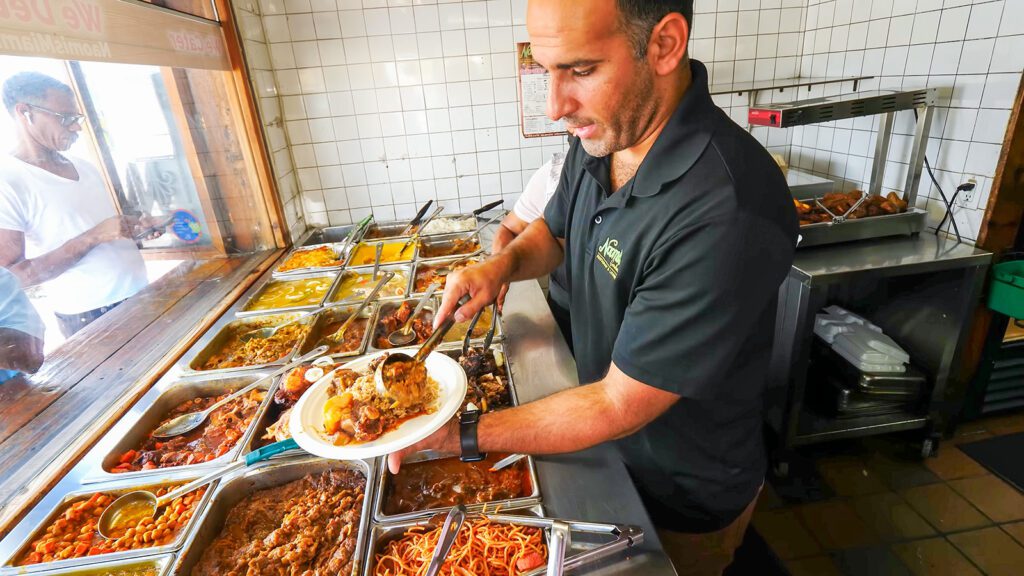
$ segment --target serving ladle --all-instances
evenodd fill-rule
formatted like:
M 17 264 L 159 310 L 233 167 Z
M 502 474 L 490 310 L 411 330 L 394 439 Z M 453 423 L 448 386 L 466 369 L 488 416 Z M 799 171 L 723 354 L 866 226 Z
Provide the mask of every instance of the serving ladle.
M 187 494 L 236 470 L 250 466 L 280 453 L 299 448 L 294 439 L 287 439 L 264 447 L 247 454 L 244 460 L 232 463 L 182 486 L 160 497 L 147 490 L 138 490 L 127 493 L 116 499 L 104 509 L 97 523 L 97 530 L 101 536 L 110 539 L 114 537 L 112 533 L 118 526 L 135 526 L 143 518 L 153 518 L 160 508 Z
M 273 337 L 278 331 L 287 326 L 301 322 L 309 315 L 304 314 L 294 319 L 275 326 L 271 326 L 255 329 L 244 333 L 239 336 L 239 341 L 245 343 L 254 339 L 267 339 Z
M 393 352 L 382 362 L 378 366 L 374 374 L 374 381 L 377 392 L 385 396 L 391 397 L 407 404 L 412 404 L 417 399 L 406 397 L 408 393 L 415 391 L 399 390 L 399 387 L 394 386 L 393 376 L 397 363 L 407 363 L 422 364 L 430 353 L 434 351 L 455 323 L 454 314 L 451 314 L 437 327 L 421 346 L 414 357 L 401 352 Z M 471 299 L 470 295 L 466 294 L 459 301 L 458 306 L 463 306 Z
M 161 425 L 150 434 L 155 438 L 162 439 L 182 435 L 200 426 L 214 410 L 254 389 L 263 382 L 280 375 L 310 359 L 314 358 L 323 354 L 328 350 L 328 346 L 320 346 L 269 374 L 262 377 L 203 410 L 184 414 L 171 419 Z
M 388 335 L 388 341 L 392 346 L 397 347 L 405 346 L 411 343 L 416 339 L 416 335 L 412 329 L 412 325 L 415 319 L 439 287 L 439 283 L 432 283 L 428 288 L 426 292 L 421 298 L 413 312 L 402 326 Z

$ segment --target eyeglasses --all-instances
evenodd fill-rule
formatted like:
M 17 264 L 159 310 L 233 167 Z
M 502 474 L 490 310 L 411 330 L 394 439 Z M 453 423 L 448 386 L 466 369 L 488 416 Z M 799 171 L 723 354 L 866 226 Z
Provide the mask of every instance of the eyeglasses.
M 26 103 L 27 106 L 33 109 L 45 112 L 58 118 L 62 127 L 68 128 L 75 124 L 81 124 L 85 119 L 85 115 L 81 114 L 70 114 L 57 112 L 35 105 Z

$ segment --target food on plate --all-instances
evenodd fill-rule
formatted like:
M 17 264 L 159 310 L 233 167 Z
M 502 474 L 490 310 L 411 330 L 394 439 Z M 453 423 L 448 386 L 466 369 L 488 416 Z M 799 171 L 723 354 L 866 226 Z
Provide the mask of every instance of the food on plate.
M 469 238 L 450 240 L 451 241 L 429 242 L 420 241 L 420 247 L 419 254 L 421 258 L 433 258 L 471 254 L 481 250 L 478 238 L 474 236 Z
M 328 268 L 341 266 L 344 262 L 342 256 L 329 246 L 321 246 L 315 248 L 298 250 L 292 253 L 278 268 L 278 272 L 285 272 L 299 269 L 316 268 Z
M 359 373 L 349 370 L 340 369 L 338 364 L 328 357 L 323 357 L 314 364 L 299 366 L 289 372 L 282 381 L 275 395 L 268 411 L 268 420 L 274 422 L 266 428 L 260 439 L 272 442 L 285 440 L 292 437 L 289 428 L 289 420 L 292 408 L 309 387 L 331 371 L 335 369 L 335 377 L 347 382 L 353 382 L 359 377 Z
M 493 306 L 485 307 L 478 321 L 474 327 L 471 338 L 483 338 L 490 328 L 493 314 Z M 462 341 L 465 337 L 468 330 L 471 319 L 463 322 L 455 323 L 449 331 L 444 337 L 443 342 L 455 342 Z
M 135 488 L 114 492 L 98 492 L 66 505 L 16 559 L 13 565 L 21 566 L 151 547 L 167 545 L 174 541 L 192 516 L 206 489 L 202 487 L 182 497 L 176 499 L 158 511 L 155 517 L 143 518 L 129 526 L 115 528 L 110 539 L 100 536 L 97 530 L 97 522 L 104 509 L 117 498 Z M 170 485 L 151 489 L 159 498 L 179 485 Z
M 856 219 L 875 216 L 895 214 L 906 212 L 909 204 L 895 192 L 890 192 L 887 196 L 875 195 L 870 195 L 854 210 L 848 215 L 846 219 Z M 818 201 L 836 216 L 841 216 L 860 200 L 862 193 L 859 189 L 848 192 L 839 192 L 826 194 Z M 814 201 L 804 202 L 794 199 L 794 206 L 797 211 L 800 225 L 804 225 L 832 221 L 832 216 Z
M 323 431 L 335 445 L 341 446 L 372 441 L 395 429 L 405 421 L 418 416 L 436 412 L 439 393 L 438 384 L 424 372 L 410 371 L 401 376 L 410 393 L 400 400 L 378 393 L 374 379 L 374 371 L 389 355 L 384 354 L 373 360 L 365 370 L 360 372 L 354 381 L 347 377 L 335 376 L 328 389 L 329 397 L 323 408 Z
M 398 475 L 387 475 L 383 510 L 386 515 L 395 515 L 437 508 L 445 508 L 460 504 L 479 504 L 522 497 L 530 494 L 531 490 L 526 459 L 521 460 L 499 471 L 491 472 L 489 468 L 508 454 L 491 453 L 485 460 L 474 462 L 462 462 L 457 457 L 403 464 Z
M 447 558 L 439 573 L 447 576 L 474 574 L 486 574 L 490 576 L 511 576 L 529 571 L 544 565 L 547 561 L 547 549 L 541 529 L 517 525 L 496 523 L 485 518 L 467 519 L 458 534 Z M 411 576 L 424 574 L 430 563 L 441 530 L 440 526 L 415 526 L 408 529 L 403 536 L 386 543 L 381 551 L 375 553 L 373 576 Z
M 200 370 L 210 370 L 266 364 L 280 360 L 289 354 L 300 340 L 304 338 L 310 327 L 299 323 L 292 324 L 282 328 L 269 338 L 254 338 L 243 344 L 240 339 L 244 333 L 266 327 L 273 327 L 288 320 L 270 319 L 262 321 L 241 324 L 235 327 L 234 331 L 225 341 L 220 350 L 215 353 L 201 366 Z
M 439 284 L 439 294 L 445 286 L 448 275 L 438 275 L 436 272 L 441 268 L 449 268 L 453 272 L 478 263 L 478 260 L 470 259 L 457 263 L 453 266 L 449 266 L 449 263 L 442 263 L 431 265 L 421 265 L 417 267 L 414 283 L 413 291 L 417 294 L 425 293 L 429 286 L 434 283 Z
M 289 280 L 277 280 L 269 282 L 246 307 L 247 311 L 319 305 L 333 281 L 333 277 L 327 276 L 318 277 Z
M 385 264 L 399 262 L 406 262 L 412 260 L 415 250 L 412 244 L 402 252 L 402 248 L 406 245 L 406 241 L 397 241 L 395 242 L 382 242 L 378 244 L 383 244 L 380 263 Z M 373 242 L 369 243 L 361 242 L 354 251 L 349 263 L 350 267 L 371 266 L 374 264 L 376 256 L 376 246 L 379 242 Z
M 436 235 L 469 231 L 474 230 L 477 225 L 477 220 L 474 216 L 458 217 L 446 217 L 436 218 L 428 223 L 426 227 L 420 232 L 424 235 Z
M 457 360 L 466 373 L 468 381 L 467 395 L 463 404 L 463 410 L 470 401 L 483 412 L 511 406 L 512 404 L 507 367 L 504 361 L 504 355 L 499 352 L 489 351 L 485 355 L 481 348 L 471 347 L 464 357 L 459 350 L 442 352 L 450 357 Z
M 396 307 L 382 307 L 373 342 L 375 347 L 382 350 L 394 348 L 388 340 L 388 336 L 403 325 L 409 318 L 415 307 L 414 302 L 408 301 Z M 410 345 L 424 343 L 433 330 L 432 323 L 433 312 L 424 308 L 413 321 L 412 328 L 416 338 Z
M 112 473 L 119 473 L 196 464 L 209 461 L 225 454 L 237 445 L 254 418 L 265 396 L 265 391 L 253 390 L 248 393 L 227 403 L 213 411 L 202 425 L 188 433 L 167 439 L 155 439 L 150 433 L 139 447 L 127 451 L 120 456 L 118 464 L 108 471 Z M 177 405 L 161 419 L 160 425 L 180 415 L 203 410 L 230 395 L 226 393 L 218 396 L 194 398 Z
M 363 300 L 378 282 L 372 279 L 372 272 L 361 273 L 346 272 L 333 292 L 330 297 L 330 302 L 335 303 Z M 394 276 L 381 290 L 378 294 L 378 298 L 405 296 L 408 282 L 408 273 L 398 270 L 393 270 Z
M 220 535 L 207 547 L 191 574 L 195 576 L 250 575 L 270 576 L 301 575 L 317 576 L 352 575 L 366 484 L 364 475 L 354 471 L 337 469 L 309 475 L 283 485 L 254 492 L 234 506 L 228 514 Z

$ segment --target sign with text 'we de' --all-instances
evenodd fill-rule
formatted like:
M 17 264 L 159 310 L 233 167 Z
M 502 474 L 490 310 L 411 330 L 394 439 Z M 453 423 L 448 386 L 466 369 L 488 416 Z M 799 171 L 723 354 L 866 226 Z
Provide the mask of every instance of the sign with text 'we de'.
M 0 0 L 0 54 L 41 57 L 69 60 L 83 60 L 220 70 L 230 70 L 220 24 L 186 16 L 148 5 L 118 0 Z

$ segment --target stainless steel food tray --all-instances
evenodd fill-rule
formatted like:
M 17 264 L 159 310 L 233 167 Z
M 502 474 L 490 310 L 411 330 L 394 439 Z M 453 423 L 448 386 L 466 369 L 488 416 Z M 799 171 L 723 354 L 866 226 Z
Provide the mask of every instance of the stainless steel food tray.
M 422 268 L 433 267 L 439 266 L 462 259 L 465 256 L 458 256 L 454 257 L 448 257 L 429 260 L 419 260 L 412 271 L 409 288 L 409 292 L 413 297 L 418 296 L 422 296 L 426 291 L 416 291 L 416 277 Z M 469 258 L 468 262 L 473 263 L 481 261 L 482 253 Z
M 367 545 L 363 555 L 362 576 L 373 576 L 375 565 L 375 556 L 388 542 L 403 535 L 408 529 L 417 526 L 426 526 L 431 518 L 427 517 L 418 519 L 386 524 L 375 524 L 369 532 Z M 544 509 L 539 503 L 517 508 L 502 509 L 504 514 L 543 517 Z
M 134 482 L 120 481 L 103 484 L 97 484 L 65 494 L 57 504 L 53 506 L 43 519 L 24 535 L 11 555 L 0 568 L 0 575 L 33 574 L 49 570 L 80 568 L 88 566 L 94 567 L 98 564 L 172 553 L 179 549 L 197 524 L 216 487 L 216 482 L 208 486 L 206 491 L 196 506 L 192 516 L 186 525 L 182 527 L 174 541 L 167 545 L 57 561 L 26 566 L 13 566 L 12 562 L 21 555 L 36 536 L 55 520 L 61 510 L 74 502 L 89 498 L 96 493 L 124 493 L 138 489 L 154 489 L 171 484 L 180 485 L 197 478 L 198 474 L 185 474 L 169 473 L 162 477 L 149 476 L 144 483 L 137 477 Z
M 479 234 L 463 233 L 421 237 L 417 243 L 417 261 L 431 263 L 466 256 L 476 256 L 484 253 L 482 241 L 480 241 Z M 475 237 L 478 246 L 476 250 L 468 253 L 430 257 L 422 255 L 420 249 L 421 245 L 430 246 L 452 245 L 456 240 L 462 240 Z
M 398 221 L 376 222 L 369 225 L 363 234 L 361 240 L 370 241 L 402 239 L 408 239 L 413 234 L 403 234 L 404 230 L 408 227 L 409 221 Z M 380 230 L 386 235 L 379 237 L 371 238 L 370 235 L 374 229 Z
M 316 312 L 312 321 L 312 327 L 300 345 L 297 354 L 301 356 L 314 349 L 325 334 L 322 333 L 325 327 L 334 321 L 346 319 L 354 312 L 358 304 L 351 305 L 333 305 Z M 333 358 L 345 358 L 359 356 L 365 353 L 376 322 L 376 313 L 379 305 L 374 303 L 367 306 L 358 317 L 367 319 L 366 329 L 360 346 L 355 350 L 350 352 L 330 354 Z
M 356 224 L 337 226 L 319 228 L 312 232 L 305 240 L 302 245 L 304 247 L 330 243 L 335 244 L 340 244 L 344 242 L 355 225 Z M 361 241 L 361 233 L 354 238 L 355 242 Z
M 436 514 L 447 512 L 451 507 L 433 508 L 393 515 L 389 515 L 384 512 L 384 503 L 388 493 L 389 479 L 391 475 L 388 471 L 386 458 L 379 458 L 378 460 L 374 507 L 374 520 L 379 523 L 390 523 L 405 522 L 430 517 Z M 516 498 L 499 500 L 487 503 L 466 505 L 467 511 L 472 513 L 498 509 L 502 510 L 518 508 L 535 505 L 541 503 L 541 496 L 535 464 L 532 457 L 526 456 L 526 471 L 530 484 L 530 491 L 527 495 Z M 428 452 L 421 452 L 403 464 L 410 464 L 448 458 L 457 458 L 457 456 Z
M 410 302 L 412 306 L 416 305 L 418 299 L 401 300 L 381 303 L 378 308 L 367 349 L 367 354 L 388 350 L 396 350 L 399 348 L 380 348 L 376 347 L 375 342 L 378 330 L 383 328 L 381 323 L 383 318 L 398 308 L 405 302 Z M 428 321 L 432 321 L 433 315 L 436 308 L 436 303 L 432 298 L 426 305 L 421 313 Z M 420 344 L 413 344 L 403 348 L 418 348 Z
M 464 231 L 452 232 L 444 232 L 421 234 L 421 236 L 430 236 L 428 237 L 442 236 L 452 234 L 462 234 L 472 232 L 479 223 L 480 217 L 471 213 L 462 213 L 460 214 L 443 214 L 436 217 L 433 221 L 439 221 L 457 219 L 459 220 L 472 218 L 474 222 L 473 228 Z
M 481 318 L 473 331 L 479 331 L 481 335 L 470 339 L 471 345 L 482 345 L 489 327 L 489 322 L 487 323 Z M 501 316 L 491 304 L 492 310 L 492 314 L 497 314 L 497 322 L 493 342 L 504 341 L 504 331 Z M 448 346 L 454 346 L 461 347 L 464 337 L 454 338 L 450 331 L 443 340 L 442 345 L 438 347 L 446 350 Z M 436 297 L 433 305 L 435 310 L 439 309 L 441 302 L 440 297 Z M 452 330 L 461 325 L 467 325 L 471 320 L 461 323 L 457 323 Z
M 286 278 L 317 273 L 334 272 L 340 271 L 345 265 L 348 248 L 341 242 L 329 242 L 320 244 L 313 244 L 295 248 L 286 255 L 275 268 L 272 274 L 272 278 Z M 280 267 L 293 255 L 298 252 L 306 251 L 316 249 L 323 246 L 330 247 L 341 261 L 341 263 L 332 266 L 316 267 L 306 267 L 285 271 L 279 271 Z
M 268 396 L 257 407 L 253 420 L 235 446 L 225 454 L 212 460 L 197 464 L 120 473 L 112 473 L 108 471 L 118 463 L 120 456 L 129 450 L 139 446 L 158 425 L 171 409 L 191 398 L 215 396 L 243 388 L 268 373 L 259 372 L 241 374 L 230 377 L 207 377 L 178 381 L 167 388 L 147 407 L 141 416 L 122 434 L 120 425 L 112 428 L 108 435 L 120 434 L 120 438 L 102 459 L 100 468 L 92 471 L 82 480 L 83 484 L 121 480 L 150 479 L 153 475 L 173 471 L 186 473 L 228 463 L 236 458 L 246 447 L 248 437 L 254 433 L 254 429 L 270 401 Z M 268 379 L 258 389 L 268 390 L 273 381 Z
M 799 248 L 890 236 L 918 234 L 926 228 L 927 211 L 911 206 L 905 213 L 883 215 L 847 220 L 840 223 L 824 222 L 800 226 L 799 231 L 802 239 L 798 245 Z
M 411 264 L 418 259 L 419 246 L 419 242 L 414 242 L 405 251 L 403 259 L 395 261 L 382 262 L 380 266 L 394 266 L 407 265 Z M 372 246 L 376 244 L 404 244 L 409 238 L 403 239 L 391 239 L 367 241 L 362 241 L 354 245 L 349 256 L 350 259 L 360 245 Z M 372 269 L 373 263 L 372 261 L 368 264 L 361 264 L 349 262 L 346 263 L 346 269 L 363 270 L 368 269 Z
M 290 276 L 273 278 L 263 283 L 246 301 L 244 305 L 235 311 L 235 316 L 240 318 L 245 317 L 281 313 L 309 311 L 315 310 L 323 306 L 327 299 L 334 290 L 340 273 L 335 272 L 326 274 L 322 273 Z M 269 287 L 275 284 L 305 280 L 316 278 L 330 278 L 323 297 L 312 303 L 299 305 L 255 310 L 248 310 Z
M 199 522 L 188 538 L 174 568 L 175 574 L 189 574 L 200 559 L 204 551 L 220 533 L 230 510 L 244 498 L 257 491 L 282 485 L 310 474 L 336 469 L 347 469 L 361 472 L 366 479 L 366 485 L 356 544 L 353 559 L 353 575 L 357 573 L 361 565 L 371 521 L 372 495 L 374 483 L 374 470 L 371 464 L 363 460 L 337 461 L 315 458 L 299 458 L 269 462 L 222 479 L 210 505 L 205 510 Z
M 513 376 L 504 349 L 504 345 L 500 343 L 494 343 L 491 347 L 490 351 L 501 355 L 503 364 L 508 382 L 511 406 L 516 406 L 520 405 Z M 439 346 L 437 351 L 443 353 L 455 353 L 457 354 L 461 352 L 461 343 L 457 344 L 450 344 Z M 458 360 L 457 357 L 452 359 Z
M 357 297 L 350 297 L 343 300 L 335 301 L 333 299 L 335 295 L 341 288 L 346 279 L 353 276 L 372 273 L 372 267 L 368 268 L 348 269 L 344 270 L 329 291 L 322 305 L 327 306 L 338 304 L 358 303 L 364 298 L 363 296 Z M 411 289 L 412 277 L 412 265 L 408 264 L 400 264 L 396 265 L 388 265 L 379 267 L 381 272 L 387 271 L 400 272 L 406 276 L 407 281 L 404 289 L 406 294 L 398 296 L 387 296 L 379 295 L 375 300 L 382 301 L 389 301 L 399 299 L 406 299 Z
M 269 314 L 236 319 L 223 326 L 213 338 L 203 348 L 193 355 L 182 374 L 189 376 L 201 374 L 225 374 L 281 366 L 288 363 L 301 343 L 301 339 L 294 345 L 289 353 L 274 362 L 248 366 L 203 370 L 199 368 L 212 356 L 221 349 L 228 337 L 238 330 L 252 330 L 260 327 L 261 322 L 268 319 L 273 319 L 275 325 L 301 317 L 305 317 L 301 324 L 308 325 L 314 316 L 307 312 L 293 312 L 291 313 Z
M 102 576 L 110 574 L 120 574 L 119 570 L 139 570 L 152 569 L 157 576 L 170 576 L 174 563 L 174 554 L 165 554 L 151 558 L 147 557 L 136 559 L 129 559 L 113 562 L 105 562 L 84 567 L 42 571 L 38 572 L 38 576 Z

